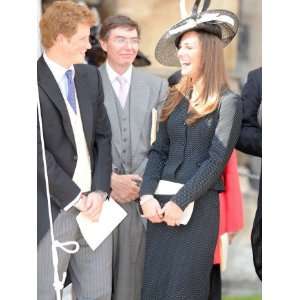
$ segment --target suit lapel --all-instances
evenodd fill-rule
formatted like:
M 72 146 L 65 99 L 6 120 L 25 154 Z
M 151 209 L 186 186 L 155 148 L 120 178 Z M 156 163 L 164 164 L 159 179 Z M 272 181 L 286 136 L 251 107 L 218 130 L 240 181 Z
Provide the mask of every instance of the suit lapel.
M 66 134 L 76 150 L 75 141 L 71 123 L 67 109 L 62 95 L 59 87 L 52 73 L 47 65 L 44 60 L 42 55 L 38 61 L 37 69 L 38 67 L 38 84 L 44 91 L 57 108 L 61 115 L 62 116 L 63 124 Z
M 140 76 L 138 76 L 137 71 L 133 67 L 132 75 L 130 93 L 130 123 L 131 133 L 132 151 L 132 155 L 134 155 L 137 148 L 140 142 L 140 135 L 143 129 L 146 118 L 147 111 L 149 104 L 148 105 L 149 95 L 150 92 L 148 87 Z
M 113 134 L 112 143 L 117 150 L 118 154 L 121 155 L 120 140 L 121 142 L 121 129 L 120 122 L 116 106 L 114 102 L 116 97 L 116 96 L 108 76 L 106 69 L 105 64 L 102 64 L 100 68 L 100 73 L 102 78 L 105 97 L 104 101 L 110 121 Z
M 74 69 L 75 67 L 75 75 L 74 82 L 76 87 L 76 91 L 78 102 L 78 104 L 80 108 L 80 113 L 84 132 L 87 144 L 89 148 L 90 148 L 92 137 L 93 120 L 93 116 L 92 105 L 89 101 L 88 95 L 88 91 L 86 89 L 86 85 L 85 83 L 87 79 L 87 74 L 82 71 L 80 72 L 79 68 L 75 64 Z

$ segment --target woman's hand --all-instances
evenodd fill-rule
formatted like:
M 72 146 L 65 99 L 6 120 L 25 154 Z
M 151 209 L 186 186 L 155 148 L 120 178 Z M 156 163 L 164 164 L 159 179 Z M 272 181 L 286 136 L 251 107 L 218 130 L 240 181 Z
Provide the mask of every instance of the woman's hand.
M 141 205 L 143 212 L 144 217 L 153 223 L 159 223 L 163 222 L 163 215 L 161 207 L 158 201 L 153 197 L 150 199 L 148 199 L 143 203 Z
M 181 221 L 183 215 L 183 211 L 177 204 L 172 201 L 168 201 L 164 206 L 162 210 L 162 211 L 164 214 L 164 216 L 163 221 L 167 223 L 167 225 L 172 226 L 180 225 L 180 221 Z

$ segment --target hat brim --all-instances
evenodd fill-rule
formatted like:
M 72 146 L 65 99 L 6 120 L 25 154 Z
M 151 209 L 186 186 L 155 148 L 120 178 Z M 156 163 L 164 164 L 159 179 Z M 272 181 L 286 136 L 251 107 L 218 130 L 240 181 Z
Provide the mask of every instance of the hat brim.
M 180 21 L 174 25 L 161 37 L 156 46 L 155 51 L 155 56 L 159 63 L 166 66 L 180 66 L 176 53 L 177 54 L 176 41 L 183 33 L 194 30 L 202 30 L 218 36 L 222 41 L 225 48 L 232 40 L 238 31 L 239 23 L 237 16 L 232 12 L 225 10 L 209 10 L 198 14 L 196 18 L 188 17 Z

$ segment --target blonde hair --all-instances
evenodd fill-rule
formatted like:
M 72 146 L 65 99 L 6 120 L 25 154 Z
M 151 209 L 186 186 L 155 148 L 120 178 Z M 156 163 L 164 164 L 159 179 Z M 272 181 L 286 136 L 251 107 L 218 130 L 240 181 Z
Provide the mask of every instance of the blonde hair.
M 47 8 L 40 21 L 41 42 L 44 48 L 48 49 L 52 47 L 57 36 L 60 33 L 69 38 L 76 33 L 77 28 L 78 24 L 86 24 L 92 26 L 95 22 L 95 17 L 91 10 L 85 6 L 77 4 L 73 2 L 69 1 L 55 1 Z
M 169 96 L 162 110 L 161 117 L 161 121 L 167 120 L 169 116 L 180 102 L 184 96 L 188 98 L 190 93 L 194 87 L 198 96 L 189 106 L 189 113 L 185 123 L 191 125 L 200 119 L 213 112 L 218 106 L 222 92 L 228 87 L 228 82 L 225 67 L 222 41 L 217 36 L 201 31 L 202 32 L 197 32 L 199 36 L 201 51 L 201 75 L 197 82 L 193 86 L 192 78 L 189 76 L 183 76 L 179 83 L 170 89 Z

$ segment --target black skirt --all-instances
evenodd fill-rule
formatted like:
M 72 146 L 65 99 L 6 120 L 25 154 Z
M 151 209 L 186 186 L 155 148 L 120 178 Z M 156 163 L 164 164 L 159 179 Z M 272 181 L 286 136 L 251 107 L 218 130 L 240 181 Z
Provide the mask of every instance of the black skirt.
M 142 300 L 208 300 L 210 280 L 210 274 L 213 263 L 214 253 L 217 240 L 219 225 L 219 194 L 215 191 L 209 191 L 206 195 L 195 201 L 194 210 L 191 218 L 188 224 L 174 227 L 167 226 L 166 223 L 156 224 L 148 222 L 146 237 L 146 247 L 144 277 L 144 281 L 142 293 Z M 163 196 L 158 199 L 162 206 L 169 200 L 169 197 Z

